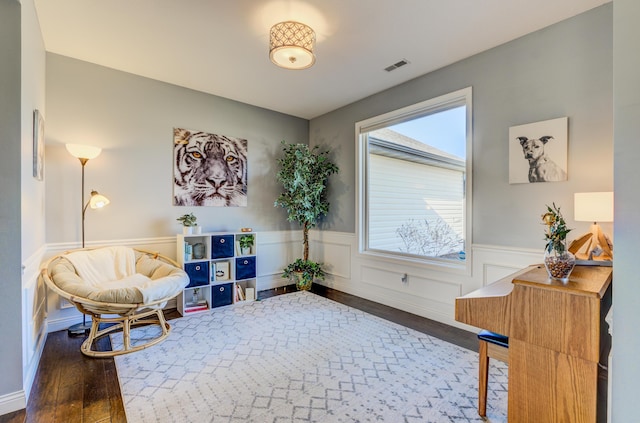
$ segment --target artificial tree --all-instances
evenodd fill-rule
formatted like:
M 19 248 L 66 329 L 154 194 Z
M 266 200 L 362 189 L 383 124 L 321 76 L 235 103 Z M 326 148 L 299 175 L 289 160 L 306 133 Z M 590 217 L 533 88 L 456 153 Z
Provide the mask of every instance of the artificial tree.
M 287 220 L 298 223 L 303 229 L 303 255 L 302 262 L 299 258 L 285 269 L 285 277 L 289 276 L 289 271 L 298 271 L 301 265 L 307 268 L 304 273 L 311 283 L 314 276 L 322 276 L 323 274 L 318 263 L 309 261 L 309 230 L 317 225 L 319 219 L 328 213 L 330 203 L 326 200 L 326 191 L 328 179 L 331 174 L 338 172 L 338 167 L 329 159 L 329 151 L 321 151 L 319 145 L 311 148 L 304 144 L 288 144 L 283 140 L 283 157 L 278 160 L 279 170 L 275 177 L 282 184 L 283 190 L 275 202 L 275 206 L 280 206 L 286 209 L 288 214 Z

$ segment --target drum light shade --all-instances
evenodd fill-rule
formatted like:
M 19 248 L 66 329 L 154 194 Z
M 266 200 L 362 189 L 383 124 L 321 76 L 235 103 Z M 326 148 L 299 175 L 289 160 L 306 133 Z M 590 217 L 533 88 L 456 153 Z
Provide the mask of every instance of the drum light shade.
M 574 219 L 577 221 L 603 222 L 612 222 L 614 217 L 613 210 L 613 192 L 590 192 L 586 193 L 574 193 Z
M 315 62 L 315 56 L 313 52 L 315 45 L 315 33 L 312 28 L 304 24 L 293 21 L 287 21 L 276 24 L 270 29 L 270 58 L 273 63 L 282 68 L 298 70 L 311 67 Z

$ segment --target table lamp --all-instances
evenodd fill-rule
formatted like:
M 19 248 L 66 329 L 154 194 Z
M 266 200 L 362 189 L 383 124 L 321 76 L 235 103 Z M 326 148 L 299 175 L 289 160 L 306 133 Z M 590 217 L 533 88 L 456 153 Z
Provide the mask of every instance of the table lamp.
M 597 222 L 613 222 L 613 192 L 590 192 L 586 193 L 574 193 L 574 221 L 588 221 L 593 223 L 590 232 L 580 237 L 572 242 L 569 247 L 569 251 L 576 255 L 576 260 L 585 262 L 579 264 L 611 265 L 613 257 L 613 247 L 611 241 L 602 231 Z

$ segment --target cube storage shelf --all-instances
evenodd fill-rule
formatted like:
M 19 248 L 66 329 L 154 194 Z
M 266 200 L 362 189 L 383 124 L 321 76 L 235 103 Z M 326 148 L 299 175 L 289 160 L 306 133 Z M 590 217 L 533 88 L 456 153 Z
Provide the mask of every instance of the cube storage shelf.
M 231 304 L 238 301 L 251 300 L 255 299 L 257 281 L 256 276 L 256 247 L 257 235 L 252 232 L 231 233 L 214 232 L 198 234 L 177 234 L 177 260 L 190 277 L 190 283 L 177 298 L 177 309 L 183 315 L 204 311 L 217 307 Z M 253 236 L 253 245 L 245 250 L 240 248 L 240 239 L 246 236 Z

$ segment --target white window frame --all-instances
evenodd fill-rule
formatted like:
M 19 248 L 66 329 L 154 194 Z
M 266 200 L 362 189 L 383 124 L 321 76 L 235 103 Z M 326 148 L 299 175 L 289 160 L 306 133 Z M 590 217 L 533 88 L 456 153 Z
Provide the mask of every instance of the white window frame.
M 356 203 L 356 214 L 358 246 L 358 255 L 364 258 L 372 258 L 395 262 L 405 262 L 425 267 L 468 275 L 471 275 L 472 251 L 472 137 L 473 132 L 472 121 L 472 88 L 468 87 L 463 89 L 415 104 L 355 123 L 355 137 L 357 146 L 356 165 L 357 188 Z M 466 171 L 465 186 L 464 226 L 465 242 L 464 250 L 466 256 L 465 260 L 458 261 L 428 257 L 419 257 L 398 253 L 368 249 L 367 192 L 369 157 L 367 132 L 394 125 L 409 120 L 459 106 L 466 106 L 466 148 L 465 167 Z

